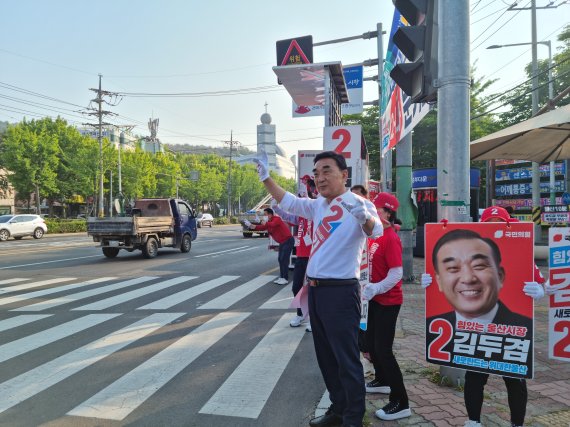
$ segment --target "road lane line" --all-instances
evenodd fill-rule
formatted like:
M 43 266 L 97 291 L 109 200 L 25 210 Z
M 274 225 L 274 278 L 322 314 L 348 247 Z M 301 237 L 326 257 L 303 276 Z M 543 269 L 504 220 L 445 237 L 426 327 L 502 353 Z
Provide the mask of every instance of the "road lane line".
M 219 254 L 224 253 L 235 251 L 239 249 L 249 248 L 249 246 L 241 246 L 243 247 L 239 247 L 231 249 L 221 251 L 205 254 L 195 256 L 192 258 L 198 258 L 202 257 L 215 255 Z
M 136 278 L 121 282 L 115 283 L 108 285 L 61 297 L 45 301 L 14 309 L 10 311 L 40 311 L 83 299 L 102 294 L 114 291 L 152 280 L 158 279 L 158 277 L 152 276 L 141 276 L 143 277 Z
M 0 384 L 0 413 L 41 392 L 119 350 L 168 324 L 185 313 L 156 313 L 115 332 L 39 366 Z
M 146 287 L 140 288 L 105 299 L 97 301 L 93 303 L 72 309 L 73 311 L 90 310 L 103 310 L 145 295 L 165 289 L 197 278 L 197 276 L 180 276 L 168 280 L 162 281 Z
M 56 326 L 48 329 L 10 342 L 0 346 L 0 362 L 8 360 L 72 335 L 76 333 L 92 327 L 111 319 L 121 314 L 91 314 Z
M 49 279 L 41 281 L 12 286 L 0 288 L 0 293 L 6 293 L 23 290 L 35 288 L 44 286 L 56 283 L 66 282 L 74 280 L 77 280 L 77 278 L 57 278 L 55 279 Z
M 0 332 L 14 328 L 43 319 L 52 316 L 51 314 L 49 315 L 21 315 L 0 321 Z
M 138 310 L 143 310 L 147 309 L 152 310 L 165 310 L 194 297 L 215 288 L 238 278 L 241 276 L 220 276 L 220 277 L 203 283 L 177 293 L 168 296 L 159 300 L 154 301 L 144 306 L 138 308 Z
M 251 293 L 255 291 L 268 282 L 274 280 L 277 276 L 258 276 L 251 280 L 230 291 L 229 291 L 201 306 L 197 309 L 226 309 L 238 301 L 244 298 Z
M 116 277 L 104 277 L 100 278 L 94 279 L 78 283 L 70 284 L 33 292 L 29 292 L 29 293 L 0 298 L 0 306 L 5 305 L 16 302 L 19 302 L 56 293 L 62 292 L 81 287 L 116 279 Z
M 270 299 L 263 304 L 258 308 L 262 309 L 288 309 L 293 299 L 292 291 L 289 286 L 284 286 L 281 290 Z
M 289 323 L 290 314 L 285 314 L 277 322 L 202 408 L 198 413 L 257 419 L 274 388 L 296 350 L 305 333 L 304 328 L 290 328 Z
M 14 278 L 12 279 L 0 280 L 0 285 L 2 285 L 19 282 L 28 280 L 30 279 L 22 278 Z
M 67 413 L 67 415 L 114 420 L 122 420 L 143 403 L 168 382 L 232 330 L 252 313 L 225 312 L 218 315 L 178 340 L 90 398 Z
M 61 262 L 75 260 L 90 258 L 97 257 L 101 257 L 101 255 L 93 255 L 91 256 L 87 256 L 71 258 L 48 261 L 34 263 L 17 265 L 4 267 L 0 267 L 0 270 L 7 269 L 32 266 L 45 264 Z

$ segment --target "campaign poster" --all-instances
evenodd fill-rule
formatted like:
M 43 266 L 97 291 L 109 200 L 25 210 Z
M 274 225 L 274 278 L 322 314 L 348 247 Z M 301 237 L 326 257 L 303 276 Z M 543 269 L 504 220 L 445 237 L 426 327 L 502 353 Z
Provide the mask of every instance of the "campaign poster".
M 361 125 L 344 125 L 342 126 L 332 126 L 324 127 L 323 134 L 323 146 L 324 150 L 334 151 L 340 154 L 345 158 L 348 169 L 348 178 L 346 182 L 346 187 L 349 188 L 356 184 L 365 185 L 368 180 L 368 157 L 365 144 L 363 142 Z
M 426 290 L 426 358 L 428 362 L 463 369 L 485 373 L 518 378 L 533 378 L 533 333 L 534 329 L 533 300 L 523 293 L 524 282 L 533 281 L 534 253 L 533 223 L 427 223 L 425 227 L 425 254 L 426 272 L 432 276 L 432 283 Z
M 560 285 L 564 283 L 567 285 L 549 297 L 549 358 L 563 361 L 570 362 L 570 228 L 565 227 L 561 228 L 549 228 L 549 280 L 551 285 Z
M 390 150 L 395 147 L 398 142 L 410 132 L 429 111 L 429 105 L 424 103 L 412 103 L 411 98 L 402 91 L 400 87 L 396 85 L 390 74 L 395 65 L 408 61 L 403 54 L 393 42 L 393 37 L 400 26 L 408 25 L 398 10 L 399 9 L 395 9 L 383 70 L 381 78 L 382 89 L 381 92 L 381 108 L 382 116 L 380 121 L 381 131 L 381 155 L 383 156 Z
M 318 193 L 314 179 L 314 175 L 313 171 L 314 167 L 314 158 L 322 151 L 318 150 L 298 150 L 298 164 L 297 168 L 298 184 L 298 193 L 299 197 L 307 197 L 309 193 L 311 193 L 316 196 Z

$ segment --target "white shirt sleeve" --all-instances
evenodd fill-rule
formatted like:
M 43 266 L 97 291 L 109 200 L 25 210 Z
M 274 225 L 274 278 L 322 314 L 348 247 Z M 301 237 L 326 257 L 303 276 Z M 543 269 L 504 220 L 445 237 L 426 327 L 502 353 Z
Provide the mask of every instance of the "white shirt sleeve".
M 299 198 L 287 191 L 283 198 L 279 204 L 282 209 L 292 214 L 305 218 L 309 219 L 313 219 L 314 212 L 313 211 L 313 206 L 316 200 L 307 198 Z

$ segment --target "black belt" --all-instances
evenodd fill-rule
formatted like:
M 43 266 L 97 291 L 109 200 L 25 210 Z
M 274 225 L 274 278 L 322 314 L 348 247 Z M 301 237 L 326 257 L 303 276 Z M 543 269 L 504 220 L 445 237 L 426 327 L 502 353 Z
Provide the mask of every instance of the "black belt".
M 354 285 L 358 283 L 358 279 L 314 279 L 308 278 L 310 287 L 311 286 L 327 286 L 350 285 Z

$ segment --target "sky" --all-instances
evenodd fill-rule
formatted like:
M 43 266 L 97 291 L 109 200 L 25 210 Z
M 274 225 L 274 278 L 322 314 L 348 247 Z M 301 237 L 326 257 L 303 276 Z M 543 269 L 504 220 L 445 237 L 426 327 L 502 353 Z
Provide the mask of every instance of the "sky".
M 298 1 L 225 0 L 207 1 L 185 0 L 101 0 L 94 2 L 71 0 L 22 0 L 3 2 L 0 30 L 0 120 L 11 122 L 59 114 L 74 125 L 95 121 L 82 113 L 89 106 L 101 73 L 103 89 L 110 92 L 143 93 L 191 93 L 195 96 L 181 98 L 120 96 L 112 99 L 115 104 L 104 108 L 119 115 L 105 119 L 117 125 L 136 125 L 134 132 L 140 135 L 150 135 L 146 124 L 150 118 L 159 118 L 158 136 L 163 143 L 220 146 L 233 135 L 233 139 L 253 151 L 256 146 L 256 128 L 266 107 L 277 130 L 277 140 L 291 156 L 301 149 L 322 149 L 323 117 L 292 118 L 291 98 L 282 86 L 278 86 L 272 66 L 276 65 L 276 41 L 309 35 L 317 42 L 349 37 L 376 30 L 377 23 L 382 23 L 388 34 L 394 11 L 392 0 L 312 0 Z M 531 61 L 530 45 L 491 50 L 485 48 L 493 45 L 531 42 L 531 11 L 506 11 L 511 0 L 470 0 L 469 5 L 471 17 L 471 62 L 477 65 L 476 77 L 499 79 L 489 90 L 494 93 L 512 88 L 526 80 L 523 67 Z M 378 57 L 376 39 L 354 41 L 314 47 L 314 62 L 340 61 L 344 64 L 353 64 Z M 566 3 L 555 9 L 538 9 L 537 14 L 538 41 L 553 40 L 553 55 L 559 45 L 555 38 L 570 20 L 570 4 Z M 378 97 L 377 82 L 364 82 L 364 101 L 375 101 Z M 222 97 L 219 92 L 237 89 L 247 93 Z M 548 58 L 547 47 L 538 45 L 538 59 Z M 365 67 L 364 76 L 377 75 L 377 67 Z M 549 0 L 536 0 L 538 8 L 547 5 Z M 530 5 L 530 0 L 520 0 L 519 7 Z M 214 97 L 203 92 L 218 92 Z M 389 42 L 385 34 L 384 47 Z

